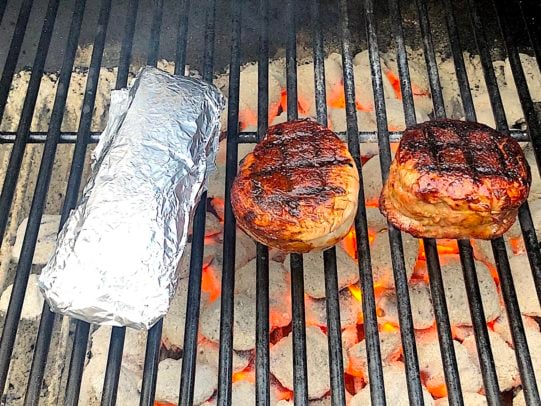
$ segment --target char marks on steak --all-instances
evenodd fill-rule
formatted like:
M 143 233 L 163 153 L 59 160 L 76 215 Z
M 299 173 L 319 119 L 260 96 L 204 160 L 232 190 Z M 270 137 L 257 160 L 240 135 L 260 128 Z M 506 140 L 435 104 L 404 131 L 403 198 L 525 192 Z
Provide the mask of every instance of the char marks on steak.
M 395 226 L 417 237 L 446 238 L 470 238 L 491 239 L 502 235 L 514 222 L 518 208 L 527 199 L 531 177 L 529 167 L 519 144 L 511 137 L 481 124 L 454 120 L 443 119 L 426 122 L 407 129 L 404 133 L 389 172 L 389 176 L 380 198 L 380 209 Z
M 231 202 L 239 226 L 257 240 L 267 245 L 291 252 L 307 252 L 314 249 L 322 249 L 333 245 L 348 232 L 356 212 L 358 189 L 358 173 L 354 162 L 345 145 L 333 132 L 317 123 L 309 120 L 297 120 L 270 127 L 266 136 L 242 162 L 231 191 Z

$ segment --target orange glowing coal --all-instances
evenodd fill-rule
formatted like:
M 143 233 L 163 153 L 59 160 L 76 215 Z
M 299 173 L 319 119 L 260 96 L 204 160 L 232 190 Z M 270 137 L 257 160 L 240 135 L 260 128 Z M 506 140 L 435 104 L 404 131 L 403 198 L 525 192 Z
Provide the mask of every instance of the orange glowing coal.
M 437 250 L 439 255 L 454 254 L 458 254 L 459 252 L 458 245 L 456 240 L 444 239 L 438 239 L 436 242 L 437 246 Z M 423 240 L 420 240 L 420 244 L 419 259 L 424 261 L 426 258 L 426 254 L 424 249 Z
M 402 100 L 400 81 L 399 76 L 392 71 L 388 69 L 385 73 L 386 76 L 393 88 L 395 95 L 396 99 Z M 412 83 L 412 92 L 414 96 L 429 96 L 429 94 L 424 90 Z
M 233 373 L 232 378 L 232 382 L 234 383 L 240 381 L 245 381 L 256 384 L 255 383 L 255 373 L 252 367 L 250 365 L 247 369 L 237 372 Z
M 385 332 L 394 332 L 399 330 L 399 327 L 394 324 L 389 322 L 386 322 L 382 324 L 380 328 L 380 331 Z
M 155 401 L 154 404 L 154 406 L 177 406 L 176 404 L 171 402 L 165 401 Z
M 220 282 L 216 276 L 215 272 L 212 266 L 208 266 L 203 269 L 202 274 L 201 286 L 201 290 L 209 295 L 209 301 L 212 302 L 220 296 L 221 292 L 221 287 Z
M 341 243 L 343 248 L 349 256 L 355 259 L 358 259 L 357 252 L 356 233 L 353 227 L 348 234 L 344 238 Z M 375 230 L 371 228 L 368 229 L 369 239 L 369 244 L 372 244 L 377 234 Z
M 362 302 L 362 293 L 360 288 L 358 285 L 354 284 L 355 285 L 350 285 L 348 288 L 350 292 L 355 299 L 360 302 Z
M 427 388 L 430 393 L 435 397 L 438 398 L 442 398 L 447 396 L 447 391 L 446 384 L 431 385 L 429 381 L 427 384 Z
M 512 250 L 515 255 L 519 255 L 525 253 L 526 251 L 523 239 L 520 235 L 519 237 L 517 237 L 509 238 L 509 244 Z

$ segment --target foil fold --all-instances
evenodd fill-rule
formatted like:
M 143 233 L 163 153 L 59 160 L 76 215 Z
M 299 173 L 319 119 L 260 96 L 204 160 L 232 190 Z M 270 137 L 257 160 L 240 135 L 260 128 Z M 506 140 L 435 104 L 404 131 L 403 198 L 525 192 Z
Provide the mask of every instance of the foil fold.
M 196 79 L 170 75 L 155 68 L 145 67 L 140 71 L 131 88 L 112 92 L 108 123 L 92 156 L 92 171 L 79 203 L 70 214 L 59 235 L 55 252 L 39 277 L 39 286 L 47 302 L 53 311 L 92 323 L 148 329 L 166 314 L 177 283 L 177 266 L 185 248 L 190 222 L 199 198 L 206 187 L 207 173 L 213 169 L 219 141 L 220 115 L 225 106 L 225 99 L 215 86 Z

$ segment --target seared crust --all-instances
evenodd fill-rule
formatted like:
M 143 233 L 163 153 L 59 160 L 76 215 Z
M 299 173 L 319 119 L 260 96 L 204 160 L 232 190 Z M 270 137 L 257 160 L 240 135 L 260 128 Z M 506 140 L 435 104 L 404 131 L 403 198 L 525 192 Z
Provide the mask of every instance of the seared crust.
M 380 195 L 380 210 L 395 226 L 417 237 L 444 238 L 468 238 L 491 239 L 501 236 L 514 223 L 519 206 L 527 199 L 531 178 L 530 170 L 521 148 L 513 138 L 481 124 L 454 120 L 434 120 L 417 125 L 405 131 L 391 166 L 388 179 Z
M 359 187 L 358 173 L 354 162 L 345 145 L 333 132 L 317 123 L 309 120 L 297 120 L 276 125 L 269 128 L 266 136 L 242 162 L 231 190 L 231 203 L 238 225 L 256 240 L 266 245 L 290 252 L 306 252 L 330 247 L 345 236 L 352 224 L 356 212 Z

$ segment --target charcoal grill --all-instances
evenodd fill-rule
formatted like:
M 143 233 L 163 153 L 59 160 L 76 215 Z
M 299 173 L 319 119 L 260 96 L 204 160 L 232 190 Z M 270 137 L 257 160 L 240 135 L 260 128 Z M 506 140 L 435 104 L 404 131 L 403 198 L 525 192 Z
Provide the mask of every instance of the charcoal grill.
M 67 94 L 83 20 L 86 0 L 74 0 L 70 27 L 48 133 L 30 132 L 32 116 L 61 0 L 49 0 L 17 133 L 0 132 L 0 142 L 14 144 L 0 199 L 0 235 L 4 236 L 26 145 L 30 143 L 45 143 L 15 282 L 0 341 L 0 387 L 4 393 L 23 302 L 58 143 L 74 143 L 75 147 L 61 219 L 62 224 L 77 201 L 87 146 L 99 140 L 99 133 L 91 132 L 92 114 L 113 0 L 101 0 L 79 128 L 76 133 L 61 132 L 61 127 Z M 527 10 L 536 6 L 512 0 L 480 2 L 466 0 L 460 10 L 452 0 L 441 0 L 463 105 L 468 120 L 476 120 L 476 112 L 467 77 L 462 52 L 466 44 L 458 23 L 471 23 L 476 49 L 480 56 L 497 128 L 533 145 L 537 162 L 541 164 L 541 125 L 527 87 L 515 39 L 528 34 L 538 62 L 540 54 L 538 26 Z M 359 168 L 361 164 L 360 150 L 364 141 L 378 140 L 383 180 L 387 177 L 391 159 L 390 142 L 400 139 L 400 133 L 388 131 L 377 36 L 378 26 L 373 0 L 354 2 L 335 0 L 338 9 L 346 105 L 348 146 Z M 233 292 L 236 236 L 234 219 L 228 196 L 237 168 L 237 148 L 240 143 L 255 143 L 263 137 L 268 125 L 269 35 L 269 0 L 260 0 L 258 4 L 259 34 L 257 132 L 239 132 L 239 98 L 243 1 L 233 0 L 231 4 L 232 21 L 228 109 L 225 217 L 222 292 Z M 193 401 L 207 198 L 204 194 L 196 211 L 194 220 L 182 372 L 178 404 L 191 405 Z M 360 204 L 355 222 L 363 310 L 372 403 L 376 405 L 386 404 L 365 206 Z M 400 231 L 390 226 L 389 231 L 409 400 L 412 405 L 423 405 L 421 383 Z M 541 405 L 530 354 L 526 339 L 504 242 L 502 238 L 491 241 L 507 313 L 527 405 Z M 502 404 L 470 241 L 458 242 L 485 390 L 489 405 Z M 424 239 L 432 298 L 447 387 L 451 405 L 463 405 L 463 401 L 436 244 L 434 240 Z M 359 132 L 356 117 L 350 15 L 360 13 L 363 18 L 369 52 L 378 130 L 372 133 Z M 528 131 L 511 131 L 507 123 L 491 60 L 490 39 L 485 31 L 485 3 L 494 11 L 510 62 Z M 256 405 L 270 405 L 269 342 L 269 253 L 266 247 L 257 245 L 256 389 Z M 335 249 L 329 249 L 324 256 L 332 405 L 346 405 Z M 294 400 L 297 405 L 308 405 L 303 268 L 303 256 L 293 255 L 291 259 L 291 278 L 294 384 Z M 220 20 L 216 15 L 216 0 L 194 2 L 179 0 L 175 6 L 181 11 L 176 41 L 175 74 L 184 74 L 189 42 L 188 21 L 193 7 L 205 7 L 206 13 L 202 76 L 211 82 L 214 72 L 215 30 Z M 154 0 L 152 10 L 142 10 L 138 0 L 129 0 L 126 9 L 116 85 L 117 89 L 126 87 L 138 13 L 152 13 L 147 65 L 157 65 L 164 0 Z M 222 294 L 221 305 L 218 405 L 231 405 L 233 319 L 233 295 Z M 38 405 L 56 315 L 45 305 L 42 312 L 25 399 L 27 405 Z M 387 0 L 395 44 L 406 125 L 416 123 L 412 88 L 408 68 L 400 0 Z M 299 2 L 288 0 L 281 17 L 286 28 L 287 114 L 289 119 L 297 119 L 297 34 L 296 25 Z M 427 0 L 416 0 L 418 19 L 436 118 L 446 117 L 430 25 Z M 324 43 L 320 20 L 320 0 L 302 2 L 309 4 L 315 73 L 317 120 L 326 126 L 327 113 L 324 72 Z M 0 118 L 3 114 L 33 5 L 33 0 L 22 0 L 0 82 Z M 74 329 L 65 397 L 65 405 L 77 405 L 89 334 L 90 324 L 73 320 Z M 125 332 L 124 328 L 113 328 L 102 394 L 102 405 L 112 405 L 116 403 Z M 140 405 L 153 405 L 154 400 L 162 325 L 160 320 L 148 333 Z M 529 208 L 527 202 L 520 208 L 519 219 L 538 295 L 541 301 L 541 254 Z M 6 0 L 0 0 L 0 23 L 6 9 Z M 358 201 L 365 202 L 362 187 Z

